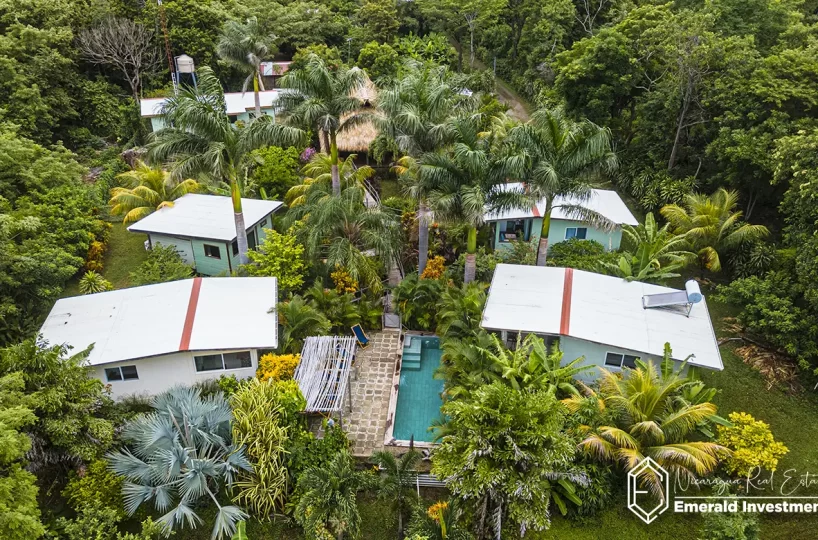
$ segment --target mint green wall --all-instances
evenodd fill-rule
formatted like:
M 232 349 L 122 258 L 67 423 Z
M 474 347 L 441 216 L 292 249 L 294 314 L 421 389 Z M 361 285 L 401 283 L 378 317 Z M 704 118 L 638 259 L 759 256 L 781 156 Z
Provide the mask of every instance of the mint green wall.
M 195 263 L 192 246 L 190 239 L 169 236 L 151 233 L 153 234 L 148 235 L 152 246 L 157 245 L 174 246 L 182 259 L 186 263 L 195 266 Z
M 150 119 L 152 131 L 157 131 L 165 127 L 165 123 L 163 117 L 159 116 L 155 117 L 151 117 Z M 250 121 L 250 112 L 245 112 L 237 115 L 237 121 L 241 121 L 246 123 Z M 265 109 L 261 109 L 263 113 L 269 116 L 275 116 L 273 109 L 269 108 Z
M 584 356 L 585 360 L 580 364 L 585 365 L 592 365 L 596 367 L 581 374 L 580 378 L 585 381 L 591 381 L 596 379 L 599 375 L 598 367 L 604 366 L 605 357 L 607 352 L 613 352 L 637 356 L 646 361 L 651 361 L 658 364 L 660 359 L 648 356 L 638 352 L 581 340 L 574 338 L 564 336 L 560 338 L 560 349 L 563 353 L 563 364 L 570 362 L 577 358 Z M 611 371 L 620 371 L 620 369 L 612 367 L 607 367 Z
M 615 231 L 609 233 L 601 230 L 592 228 L 587 225 L 577 221 L 556 219 L 552 219 L 549 234 L 549 244 L 552 244 L 564 241 L 566 229 L 570 227 L 587 227 L 586 239 L 594 240 L 600 243 L 608 250 L 614 251 L 619 249 L 621 241 L 621 228 L 618 227 Z M 531 231 L 530 240 L 538 239 L 542 226 L 543 218 L 528 218 L 531 222 Z M 510 248 L 510 243 L 504 242 L 500 242 L 500 231 L 499 222 L 495 222 L 495 246 L 497 250 Z
M 229 275 L 230 270 L 228 260 L 228 254 L 229 244 L 222 241 L 216 241 L 197 239 L 191 239 L 196 265 L 196 271 L 200 274 L 212 276 L 219 275 Z M 206 256 L 204 252 L 204 244 L 219 246 L 221 259 Z

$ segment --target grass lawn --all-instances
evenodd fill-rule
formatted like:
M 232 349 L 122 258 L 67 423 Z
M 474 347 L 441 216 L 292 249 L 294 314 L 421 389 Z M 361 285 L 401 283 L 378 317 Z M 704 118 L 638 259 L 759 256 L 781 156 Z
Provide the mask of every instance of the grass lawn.
M 104 264 L 102 274 L 105 278 L 112 283 L 116 290 L 130 286 L 129 273 L 145 260 L 148 253 L 144 248 L 145 235 L 127 232 L 126 226 L 120 222 L 113 224 L 108 245 L 108 249 L 104 257 Z M 66 297 L 79 295 L 78 283 L 79 275 L 68 283 L 61 297 Z

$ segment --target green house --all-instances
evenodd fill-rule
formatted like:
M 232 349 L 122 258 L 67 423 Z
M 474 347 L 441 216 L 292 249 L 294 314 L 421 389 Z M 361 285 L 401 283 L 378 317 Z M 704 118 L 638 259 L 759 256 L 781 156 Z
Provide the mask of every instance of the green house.
M 232 122 L 240 121 L 249 122 L 251 112 L 255 111 L 255 99 L 252 90 L 244 93 L 238 92 L 224 94 L 227 113 Z M 165 126 L 162 109 L 166 98 L 151 98 L 140 100 L 141 117 L 150 119 L 152 131 L 158 131 Z M 259 92 L 262 113 L 274 117 L 274 107 L 280 91 L 274 90 Z
M 173 206 L 160 209 L 127 228 L 131 232 L 148 234 L 145 248 L 149 249 L 155 245 L 173 245 L 185 262 L 193 266 L 196 272 L 202 275 L 226 275 L 237 269 L 239 264 L 238 247 L 232 202 L 231 197 L 199 194 L 187 194 L 176 200 Z M 264 230 L 272 227 L 272 214 L 283 206 L 282 202 L 266 200 L 243 199 L 242 204 L 249 248 L 254 249 L 265 237 Z
M 593 240 L 598 242 L 610 251 L 619 249 L 621 240 L 621 224 L 635 225 L 639 223 L 616 192 L 611 190 L 594 189 L 589 198 L 580 205 L 599 213 L 617 225 L 612 231 L 595 228 L 573 216 L 563 205 L 579 205 L 579 201 L 559 197 L 554 201 L 548 241 L 550 245 L 573 238 Z M 486 213 L 485 221 L 493 224 L 493 245 L 496 250 L 509 249 L 513 240 L 531 241 L 539 239 L 547 201 L 543 200 L 529 209 L 514 209 L 502 212 Z M 522 183 L 508 183 L 505 188 L 510 190 L 525 189 Z

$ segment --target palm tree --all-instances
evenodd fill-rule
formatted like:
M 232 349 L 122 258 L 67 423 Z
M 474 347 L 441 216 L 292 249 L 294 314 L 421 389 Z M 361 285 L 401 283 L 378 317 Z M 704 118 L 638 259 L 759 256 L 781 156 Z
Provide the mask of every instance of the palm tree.
M 281 350 L 286 353 L 295 353 L 300 352 L 305 338 L 311 336 L 327 335 L 332 325 L 325 316 L 311 305 L 306 302 L 302 296 L 295 296 L 291 300 L 278 303 L 277 308 L 279 323 L 282 328 L 281 337 Z
M 210 68 L 204 66 L 199 73 L 199 81 L 197 89 L 181 88 L 178 94 L 167 99 L 162 110 L 166 126 L 153 134 L 148 145 L 148 155 L 153 161 L 170 164 L 172 177 L 179 178 L 200 175 L 224 182 L 230 186 L 238 244 L 240 264 L 249 264 L 246 229 L 242 209 L 240 187 L 246 177 L 253 150 L 268 145 L 295 146 L 304 142 L 305 134 L 300 130 L 275 122 L 273 118 L 267 115 L 255 118 L 243 126 L 232 124 L 228 116 L 222 87 Z
M 365 119 L 363 115 L 355 113 L 362 107 L 363 101 L 354 95 L 367 83 L 366 74 L 358 67 L 333 70 L 317 55 L 311 53 L 304 68 L 289 71 L 280 79 L 280 87 L 291 91 L 281 93 L 278 100 L 280 109 L 289 124 L 317 130 L 320 136 L 327 138 L 330 151 L 331 164 L 332 193 L 337 197 L 341 194 L 341 186 L 338 165 L 338 155 L 337 138 L 338 133 L 355 126 Z
M 411 497 L 414 493 L 412 489 L 412 481 L 414 477 L 415 469 L 421 458 L 421 453 L 411 449 L 398 459 L 392 452 L 382 451 L 375 452 L 371 458 L 374 463 L 378 465 L 382 473 L 379 479 L 379 491 L 381 496 L 393 502 L 396 508 L 398 517 L 398 539 L 403 538 L 403 515 L 406 509 L 406 502 L 407 496 Z
M 383 114 L 377 121 L 380 132 L 404 157 L 397 161 L 396 171 L 403 179 L 407 193 L 418 202 L 418 275 L 423 274 L 428 256 L 428 226 L 429 211 L 427 197 L 422 184 L 417 181 L 416 161 L 423 153 L 430 152 L 452 141 L 453 135 L 449 121 L 456 114 L 473 111 L 473 100 L 459 93 L 457 87 L 452 83 L 450 74 L 446 68 L 441 66 L 425 66 L 416 62 L 408 62 L 405 76 L 395 82 L 393 86 L 380 92 L 377 99 L 378 108 Z
M 235 531 L 237 522 L 248 518 L 247 514 L 235 506 L 222 506 L 217 495 L 221 487 L 229 489 L 239 471 L 251 471 L 252 467 L 244 455 L 244 448 L 231 444 L 231 428 L 232 414 L 229 403 L 220 395 L 203 400 L 198 389 L 190 387 L 175 387 L 152 399 L 153 412 L 138 416 L 125 425 L 122 437 L 127 446 L 117 453 L 111 453 L 107 456 L 111 469 L 118 475 L 124 477 L 123 494 L 127 513 L 132 516 L 141 504 L 152 501 L 158 511 L 167 512 L 158 521 L 169 528 L 181 527 L 186 524 L 194 528 L 203 521 L 194 510 L 201 499 L 212 501 L 218 509 L 211 539 L 229 538 Z
M 566 214 L 597 228 L 611 228 L 616 225 L 600 214 L 587 208 L 583 204 L 593 195 L 591 183 L 604 173 L 612 172 L 617 166 L 617 159 L 611 147 L 611 134 L 609 129 L 600 127 L 586 120 L 575 122 L 568 118 L 563 111 L 542 109 L 534 113 L 528 123 L 512 128 L 509 132 L 508 139 L 515 151 L 505 162 L 510 175 L 524 181 L 524 190 L 508 193 L 501 206 L 507 208 L 513 207 L 529 209 L 541 201 L 546 201 L 537 253 L 537 265 L 544 266 L 546 261 L 552 212 L 556 207 Z
M 734 249 L 746 242 L 750 242 L 769 236 L 769 230 L 762 225 L 753 225 L 741 222 L 742 212 L 736 210 L 739 197 L 737 192 L 720 188 L 710 196 L 696 193 L 687 195 L 683 206 L 674 204 L 663 207 L 660 212 L 670 223 L 672 233 L 684 236 L 696 253 L 702 274 L 706 270 L 718 273 L 721 269 L 720 253 Z
M 418 161 L 418 181 L 422 191 L 428 194 L 428 199 L 438 221 L 466 226 L 467 233 L 467 247 L 464 274 L 464 284 L 474 281 L 476 270 L 477 230 L 484 222 L 486 208 L 492 206 L 499 170 L 495 158 L 492 138 L 480 133 L 477 118 L 463 118 L 452 121 L 451 128 L 454 132 L 456 141 L 449 150 L 425 153 Z
M 336 536 L 340 540 L 348 533 L 353 538 L 359 534 L 361 520 L 356 501 L 357 492 L 364 487 L 367 479 L 366 474 L 355 470 L 351 456 L 345 452 L 340 452 L 326 465 L 321 467 L 315 466 L 308 469 L 298 478 L 298 489 L 301 493 L 296 508 L 296 519 L 310 536 L 318 531 L 332 530 Z
M 682 235 L 676 236 L 669 232 L 669 223 L 659 229 L 652 213 L 648 213 L 645 219 L 645 223 L 637 226 L 623 225 L 622 230 L 628 250 L 624 251 L 617 263 L 602 263 L 602 268 L 610 273 L 624 278 L 629 281 L 661 281 L 680 276 L 676 271 L 684 267 L 692 260 L 696 258 L 695 254 L 687 250 L 687 239 Z
M 228 64 L 237 67 L 248 74 L 242 86 L 242 92 L 245 92 L 252 81 L 255 101 L 255 111 L 256 117 L 262 116 L 259 91 L 264 89 L 260 71 L 260 65 L 263 59 L 276 51 L 273 45 L 276 36 L 264 31 L 258 22 L 256 17 L 250 17 L 243 23 L 231 19 L 225 23 L 222 34 L 217 44 L 217 54 Z
M 125 215 L 122 222 L 126 224 L 136 222 L 159 209 L 173 206 L 173 201 L 188 193 L 194 193 L 202 190 L 202 186 L 194 180 L 187 179 L 175 184 L 172 180 L 170 173 L 158 168 L 152 168 L 141 161 L 137 161 L 133 170 L 117 175 L 117 179 L 125 185 L 111 189 L 111 213 L 115 215 Z
M 113 285 L 101 275 L 94 271 L 87 271 L 79 281 L 78 285 L 80 291 L 83 295 L 109 291 L 113 289 Z
M 480 327 L 481 320 L 487 297 L 485 284 L 473 282 L 462 287 L 447 287 L 440 297 L 437 315 L 437 334 L 449 338 L 466 339 L 475 336 Z
M 314 187 L 322 189 L 326 192 L 330 190 L 332 178 L 332 158 L 326 153 L 319 152 L 312 155 L 308 163 L 303 167 L 301 172 L 305 175 L 301 184 L 293 186 L 286 194 L 285 199 L 289 207 L 297 206 L 306 202 L 308 192 Z M 365 181 L 375 175 L 374 168 L 367 166 L 358 167 L 354 162 L 356 155 L 351 153 L 344 161 L 338 161 L 338 169 L 342 189 L 351 186 L 365 187 Z
M 604 461 L 619 463 L 628 471 L 639 464 L 646 457 L 650 457 L 669 472 L 683 479 L 706 476 L 715 470 L 721 457 L 730 452 L 718 444 L 702 441 L 691 441 L 687 438 L 703 423 L 714 421 L 717 409 L 713 403 L 701 401 L 693 402 L 682 398 L 687 387 L 698 383 L 682 374 L 685 366 L 673 370 L 670 345 L 666 344 L 662 368 L 658 370 L 654 363 L 638 361 L 636 369 L 627 369 L 623 377 L 604 368 L 600 368 L 599 395 L 592 393 L 588 396 L 575 396 L 562 401 L 573 414 L 586 406 L 588 400 L 596 401 L 604 408 L 614 412 L 615 423 L 594 428 L 585 426 L 588 435 L 579 445 L 586 453 Z M 664 497 L 659 479 L 646 473 L 640 480 L 657 496 Z
M 368 207 L 364 204 L 364 189 L 359 186 L 350 186 L 343 190 L 339 196 L 333 196 L 321 189 L 310 189 L 304 204 L 291 208 L 286 217 L 291 222 L 302 221 L 296 229 L 296 234 L 305 247 L 306 256 L 324 261 L 329 268 L 343 267 L 353 279 L 375 291 L 380 290 L 381 284 L 379 273 L 378 257 L 388 266 L 398 256 L 400 242 L 400 228 L 398 219 L 393 214 L 383 210 L 380 206 Z

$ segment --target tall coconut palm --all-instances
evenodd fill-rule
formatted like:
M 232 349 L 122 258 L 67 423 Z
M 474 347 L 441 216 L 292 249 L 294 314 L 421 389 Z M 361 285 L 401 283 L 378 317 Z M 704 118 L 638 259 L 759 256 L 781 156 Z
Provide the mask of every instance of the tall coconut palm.
M 299 477 L 298 486 L 301 495 L 296 506 L 296 519 L 304 528 L 309 537 L 324 537 L 317 533 L 329 530 L 334 532 L 337 539 L 342 540 L 346 533 L 353 538 L 357 537 L 360 531 L 361 518 L 358 510 L 356 496 L 366 483 L 366 473 L 356 471 L 351 456 L 345 452 L 340 452 L 324 467 L 310 467 Z
M 281 93 L 278 100 L 280 111 L 289 125 L 309 129 L 316 129 L 320 136 L 327 138 L 332 164 L 331 176 L 333 194 L 339 196 L 341 192 L 341 185 L 338 167 L 338 158 L 337 135 L 365 120 L 365 116 L 357 113 L 364 103 L 356 94 L 367 82 L 366 74 L 358 67 L 333 70 L 317 55 L 311 53 L 304 68 L 288 71 L 280 80 L 281 88 L 289 90 Z
M 393 502 L 396 508 L 398 519 L 398 539 L 403 538 L 403 516 L 407 506 L 407 498 L 412 498 L 413 492 L 412 485 L 415 469 L 421 458 L 421 453 L 411 449 L 399 458 L 389 451 L 379 451 L 374 453 L 370 459 L 381 468 L 381 475 L 379 479 L 379 491 L 381 496 Z
M 320 189 L 326 192 L 331 187 L 332 175 L 332 158 L 326 153 L 319 152 L 312 155 L 308 163 L 300 170 L 304 176 L 302 183 L 294 186 L 288 190 L 285 199 L 289 207 L 297 206 L 305 203 L 310 189 Z M 351 186 L 357 186 L 364 187 L 365 181 L 374 176 L 375 172 L 373 168 L 369 166 L 358 167 L 354 162 L 356 155 L 352 154 L 342 161 L 338 161 L 338 169 L 342 189 Z
M 400 244 L 400 225 L 396 216 L 378 206 L 368 207 L 364 204 L 365 192 L 361 186 L 349 186 L 338 196 L 331 196 L 328 192 L 318 188 L 309 190 L 304 204 L 290 208 L 286 219 L 291 222 L 302 221 L 301 226 L 297 227 L 296 234 L 304 245 L 307 256 L 324 261 L 329 268 L 341 267 L 347 270 L 353 279 L 377 292 L 381 287 L 378 258 L 388 267 L 398 256 Z
M 167 99 L 162 110 L 166 126 L 152 134 L 148 147 L 148 156 L 153 161 L 169 165 L 172 177 L 181 178 L 199 175 L 223 182 L 230 186 L 240 260 L 240 264 L 248 264 L 247 249 L 247 238 L 241 202 L 240 185 L 245 179 L 253 150 L 268 145 L 296 146 L 305 142 L 305 134 L 301 130 L 275 122 L 273 117 L 265 115 L 253 119 L 245 125 L 236 125 L 230 122 L 227 112 L 223 90 L 218 80 L 210 68 L 204 67 L 199 72 L 199 83 L 196 89 L 182 88 L 178 94 Z
M 528 123 L 510 129 L 508 139 L 516 151 L 507 162 L 509 174 L 525 182 L 523 190 L 509 194 L 502 206 L 529 209 L 545 199 L 546 203 L 537 251 L 537 265 L 544 266 L 546 262 L 552 211 L 558 207 L 564 213 L 598 228 L 611 228 L 616 225 L 600 214 L 587 208 L 584 204 L 592 196 L 592 183 L 604 174 L 613 171 L 617 166 L 617 160 L 611 146 L 611 132 L 606 128 L 602 128 L 586 120 L 576 122 L 570 119 L 559 109 L 551 110 L 543 109 L 534 113 Z
M 576 396 L 562 401 L 572 413 L 583 408 L 588 400 L 597 401 L 601 407 L 614 412 L 614 424 L 585 428 L 589 434 L 578 446 L 588 454 L 604 461 L 619 463 L 627 471 L 635 467 L 646 457 L 650 457 L 672 474 L 677 474 L 679 478 L 692 480 L 708 475 L 716 469 L 720 458 L 730 453 L 726 448 L 712 442 L 689 440 L 700 424 L 716 420 L 717 407 L 709 402 L 692 402 L 683 398 L 686 387 L 699 384 L 683 375 L 683 369 L 673 369 L 670 348 L 666 343 L 663 369 L 658 369 L 654 363 L 638 362 L 636 369 L 627 369 L 624 377 L 600 367 L 601 375 L 599 393 L 586 396 Z M 664 497 L 660 480 L 650 473 L 645 473 L 639 480 L 659 497 Z
M 245 93 L 251 82 L 253 86 L 256 118 L 262 116 L 259 91 L 264 89 L 260 69 L 260 65 L 263 59 L 275 53 L 274 42 L 276 37 L 262 28 L 256 17 L 250 17 L 243 23 L 233 20 L 226 21 L 217 45 L 217 53 L 223 61 L 238 68 L 247 74 L 241 91 Z
M 195 180 L 187 179 L 177 183 L 172 180 L 170 173 L 159 168 L 152 168 L 141 161 L 137 161 L 133 170 L 117 175 L 117 180 L 126 185 L 111 189 L 111 213 L 115 215 L 124 215 L 123 224 L 134 223 L 161 208 L 173 206 L 173 201 L 186 194 L 200 191 L 204 188 Z
M 696 252 L 701 272 L 706 271 L 718 272 L 722 269 L 720 253 L 736 248 L 743 243 L 758 240 L 769 235 L 768 229 L 762 225 L 753 225 L 741 222 L 742 212 L 736 209 L 739 197 L 737 192 L 719 188 L 715 193 L 709 196 L 697 193 L 686 196 L 683 206 L 674 204 L 663 207 L 660 212 L 670 223 L 672 233 L 684 236 Z
M 480 132 L 476 118 L 462 118 L 451 121 L 451 128 L 455 134 L 455 141 L 448 150 L 424 153 L 418 161 L 418 181 L 423 191 L 428 194 L 429 203 L 438 221 L 466 226 L 467 233 L 467 247 L 464 274 L 464 284 L 474 281 L 476 270 L 477 230 L 484 222 L 486 207 L 492 207 L 499 176 L 491 139 Z
M 696 258 L 695 254 L 687 250 L 688 246 L 687 239 L 682 235 L 674 235 L 669 232 L 670 223 L 659 228 L 652 213 L 648 213 L 643 224 L 637 226 L 623 225 L 622 230 L 626 247 L 617 263 L 603 263 L 603 269 L 630 281 L 663 281 L 680 275 L 676 271 L 684 267 Z
M 415 61 L 407 64 L 406 74 L 391 87 L 380 92 L 377 99 L 378 108 L 383 114 L 377 121 L 380 132 L 404 157 L 397 162 L 396 170 L 404 182 L 407 193 L 418 201 L 418 275 L 423 274 L 428 256 L 429 209 L 427 200 L 428 194 L 424 192 L 422 183 L 417 182 L 416 159 L 426 152 L 430 152 L 450 142 L 453 136 L 449 121 L 455 115 L 472 112 L 474 100 L 459 93 L 446 67 L 425 66 Z

